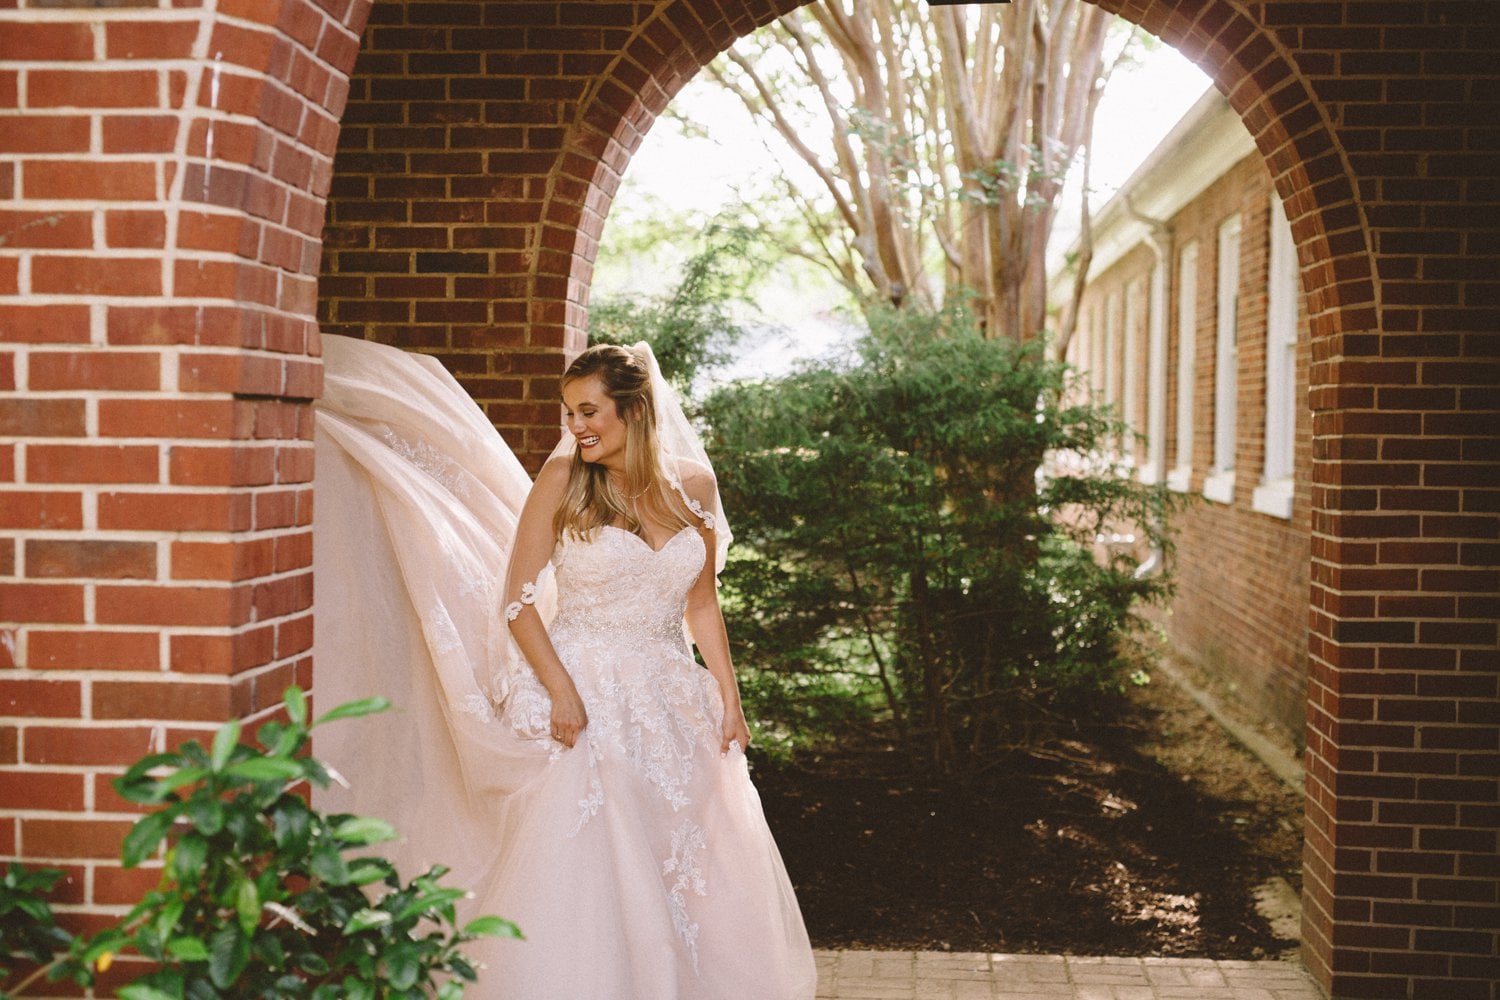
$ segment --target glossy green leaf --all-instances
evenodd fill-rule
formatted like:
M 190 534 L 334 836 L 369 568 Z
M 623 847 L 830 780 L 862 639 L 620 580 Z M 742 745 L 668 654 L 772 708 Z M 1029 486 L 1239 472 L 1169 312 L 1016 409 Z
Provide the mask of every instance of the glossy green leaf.
M 223 925 L 213 936 L 210 941 L 209 975 L 214 985 L 222 989 L 230 987 L 243 971 L 248 961 L 250 952 L 249 939 L 234 922 Z
M 393 826 L 385 821 L 374 817 L 354 817 L 340 823 L 333 832 L 337 838 L 355 844 L 364 845 L 396 839 L 399 835 Z
M 302 800 L 292 797 L 288 797 L 276 804 L 272 811 L 273 835 L 277 847 L 290 853 L 301 853 L 305 848 L 310 836 L 311 812 Z
M 288 717 L 294 726 L 305 727 L 307 720 L 307 703 L 305 695 L 301 688 L 295 684 L 285 690 L 283 700 L 287 709 Z
M 155 754 L 143 758 L 134 765 L 123 775 L 112 782 L 114 789 L 126 800 L 141 804 L 148 804 L 161 801 L 157 791 L 158 781 L 150 776 L 148 772 L 170 765 L 181 765 L 181 757 L 177 754 Z
M 226 816 L 224 803 L 216 798 L 200 795 L 189 800 L 186 805 L 186 812 L 198 832 L 205 836 L 211 837 L 223 829 Z
M 306 732 L 303 728 L 286 726 L 276 722 L 269 722 L 259 730 L 258 736 L 267 756 L 281 758 L 292 756 L 306 738 Z
M 210 957 L 209 952 L 203 941 L 195 937 L 184 936 L 171 939 L 167 942 L 166 949 L 169 954 L 179 960 L 188 962 L 207 961 Z
M 357 859 L 349 864 L 349 884 L 364 886 L 383 879 L 393 871 L 391 865 L 382 859 Z
M 122 861 L 126 868 L 134 867 L 147 857 L 154 853 L 157 847 L 170 828 L 175 817 L 173 811 L 166 810 L 146 815 L 136 822 L 126 836 L 122 845 Z
M 179 990 L 175 992 L 168 992 L 147 984 L 133 983 L 120 988 L 117 995 L 121 1000 L 183 1000 L 183 993 Z
M 513 922 L 497 916 L 487 915 L 472 920 L 462 928 L 462 933 L 467 936 L 478 937 L 482 936 L 521 939 L 522 937 L 519 927 Z
M 260 919 L 261 905 L 260 894 L 256 884 L 252 879 L 244 878 L 236 888 L 235 907 L 241 929 L 247 936 L 252 935 Z
M 149 755 L 141 759 L 131 766 L 119 780 L 125 782 L 138 781 L 148 776 L 148 772 L 169 765 L 178 765 L 182 762 L 180 754 L 174 753 L 162 753 Z
M 199 976 L 194 978 L 188 982 L 185 996 L 185 1000 L 223 1000 L 223 995 L 214 987 L 210 981 Z
M 155 919 L 151 925 L 154 929 L 157 937 L 164 940 L 176 936 L 185 907 L 185 902 L 180 896 L 162 904 Z
M 343 991 L 342 1000 L 375 1000 L 377 993 L 374 985 L 362 980 L 347 975 L 343 981 Z
M 355 913 L 345 926 L 343 932 L 345 936 L 357 933 L 376 927 L 388 925 L 392 920 L 391 914 L 383 910 L 365 908 Z
M 239 719 L 232 719 L 219 727 L 214 736 L 210 759 L 210 769 L 215 772 L 223 771 L 239 741 L 242 725 Z
M 416 984 L 420 971 L 420 966 L 417 960 L 416 949 L 407 942 L 403 942 L 388 950 L 385 956 L 386 972 L 391 986 L 397 990 L 407 990 Z
M 171 870 L 178 880 L 185 883 L 191 883 L 199 877 L 203 869 L 208 851 L 208 843 L 202 834 L 194 830 L 184 835 L 171 850 Z
M 183 787 L 197 782 L 208 776 L 209 772 L 206 768 L 194 767 L 184 767 L 160 779 L 153 787 L 153 793 L 158 801 L 165 799 L 169 794 Z
M 332 885 L 346 885 L 351 878 L 347 863 L 338 850 L 330 845 L 326 845 L 319 848 L 311 858 L 310 869 L 314 876 Z
M 307 757 L 302 759 L 305 777 L 319 788 L 328 788 L 332 781 L 332 777 L 326 767 L 315 758 Z
M 300 765 L 292 761 L 274 758 L 253 757 L 230 766 L 224 773 L 231 778 L 255 782 L 274 781 L 288 781 L 302 776 L 302 769 Z
M 79 957 L 81 964 L 92 967 L 103 954 L 116 952 L 126 945 L 127 937 L 123 932 L 116 928 L 111 928 L 93 939 Z
M 377 696 L 349 702 L 336 707 L 323 715 L 313 724 L 315 726 L 343 718 L 360 717 L 385 711 L 390 708 L 390 703 L 386 698 Z
M 198 767 L 207 768 L 210 761 L 209 755 L 197 740 L 189 740 L 181 745 L 178 752 L 187 764 Z
M 464 898 L 468 894 L 465 890 L 454 888 L 444 888 L 421 894 L 399 910 L 397 914 L 397 920 L 405 920 Z

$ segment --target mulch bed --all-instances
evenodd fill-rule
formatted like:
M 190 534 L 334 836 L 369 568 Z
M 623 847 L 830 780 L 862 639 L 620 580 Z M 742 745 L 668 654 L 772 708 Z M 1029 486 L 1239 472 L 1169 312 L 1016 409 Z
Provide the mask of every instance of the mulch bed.
M 1130 694 L 1127 706 L 1111 722 L 1085 725 L 1029 753 L 1015 752 L 979 792 L 923 779 L 876 731 L 851 734 L 832 749 L 803 753 L 788 765 L 756 760 L 756 782 L 816 947 L 979 951 L 1252 959 L 1278 955 L 1296 942 L 1277 938 L 1256 910 L 1252 892 L 1274 875 L 1300 890 L 1301 798 L 1237 745 L 1191 701 L 1161 679 Z

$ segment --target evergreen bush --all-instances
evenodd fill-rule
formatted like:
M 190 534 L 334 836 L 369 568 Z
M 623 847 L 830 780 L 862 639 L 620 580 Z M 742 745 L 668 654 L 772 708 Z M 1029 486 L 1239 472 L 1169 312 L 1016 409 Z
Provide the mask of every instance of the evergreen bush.
M 1029 739 L 1038 726 L 1080 711 L 1119 690 L 1130 670 L 1123 652 L 1141 626 L 1134 609 L 1167 595 L 1168 576 L 1136 573 L 1141 549 L 1168 549 L 1166 491 L 1139 483 L 1107 461 L 1128 432 L 1110 412 L 1091 405 L 1071 369 L 1047 359 L 1042 345 L 985 338 L 961 307 L 926 313 L 909 308 L 878 310 L 850 356 L 779 379 L 727 385 L 704 402 L 710 449 L 738 541 L 722 579 L 749 691 L 787 693 L 840 678 L 854 703 L 879 695 L 903 739 L 939 771 L 961 777 L 977 774 L 999 750 Z M 1122 532 L 1140 539 L 1134 546 L 1100 546 L 1097 540 Z

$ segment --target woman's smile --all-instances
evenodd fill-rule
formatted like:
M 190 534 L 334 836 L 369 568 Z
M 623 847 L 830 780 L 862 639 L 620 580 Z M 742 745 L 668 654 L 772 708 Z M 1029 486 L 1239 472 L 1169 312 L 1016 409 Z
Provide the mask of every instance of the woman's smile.
M 563 388 L 563 400 L 566 411 L 566 423 L 568 431 L 573 434 L 584 460 L 593 463 L 601 463 L 612 468 L 624 462 L 627 423 L 619 416 L 617 404 L 609 394 L 600 376 L 590 375 L 567 383 Z

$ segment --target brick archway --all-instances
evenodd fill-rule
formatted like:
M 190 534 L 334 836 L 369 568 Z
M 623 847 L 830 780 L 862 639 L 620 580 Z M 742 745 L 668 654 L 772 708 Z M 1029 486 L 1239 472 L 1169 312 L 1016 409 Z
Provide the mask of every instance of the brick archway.
M 79 9 L 22 2 L 0 17 L 0 182 L 0 435 L 0 852 L 64 863 L 79 923 L 134 897 L 143 881 L 111 860 L 129 812 L 107 792 L 112 768 L 224 717 L 260 714 L 291 677 L 310 681 L 310 401 L 318 392 L 314 309 L 324 329 L 375 337 L 441 355 L 525 455 L 546 452 L 561 357 L 581 341 L 595 241 L 628 158 L 672 95 L 708 58 L 792 0 L 663 0 L 655 4 L 462 1 L 434 5 L 362 0 L 219 0 L 200 9 Z M 1313 327 L 1314 460 L 1305 931 L 1309 969 L 1335 997 L 1432 994 L 1495 1000 L 1497 778 L 1494 488 L 1483 480 L 1493 453 L 1477 426 L 1500 314 L 1493 239 L 1464 203 L 1500 201 L 1484 155 L 1500 137 L 1490 51 L 1500 39 L 1482 4 L 1098 0 L 1207 65 L 1256 140 L 1294 224 Z M 328 191 L 320 290 L 318 225 Z

